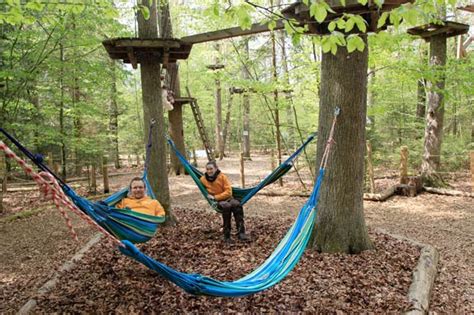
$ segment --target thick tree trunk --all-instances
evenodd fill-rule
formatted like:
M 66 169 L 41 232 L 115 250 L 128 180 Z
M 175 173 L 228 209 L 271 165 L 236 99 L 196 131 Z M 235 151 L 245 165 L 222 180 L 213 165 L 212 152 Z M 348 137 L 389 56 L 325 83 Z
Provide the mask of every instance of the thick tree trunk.
M 416 118 L 420 120 L 425 118 L 426 106 L 426 99 L 425 84 L 425 80 L 423 79 L 419 79 L 417 83 L 417 101 Z
M 430 45 L 430 64 L 433 70 L 437 71 L 437 80 L 428 81 L 428 100 L 426 118 L 426 122 L 424 146 L 424 151 L 421 168 L 421 173 L 424 185 L 437 187 L 443 185 L 441 177 L 437 174 L 440 164 L 440 157 L 443 133 L 444 117 L 444 101 L 445 75 L 446 53 L 447 43 L 445 35 L 436 35 L 431 38 Z
M 250 98 L 249 91 L 245 91 L 243 95 L 243 100 L 242 98 L 243 106 L 243 122 L 242 139 L 242 143 L 243 155 L 244 159 L 251 159 L 251 155 L 250 150 L 251 152 L 250 139 Z M 248 65 L 244 64 L 242 66 L 242 71 L 243 79 L 248 82 L 251 78 L 249 71 Z M 245 60 L 250 60 L 249 51 L 249 43 L 248 39 L 244 39 L 245 51 Z
M 329 252 L 358 253 L 371 248 L 371 242 L 368 235 L 363 208 L 364 166 L 367 87 L 368 47 L 362 52 L 348 53 L 345 48 L 340 47 L 335 55 L 328 53 L 322 55 L 321 86 L 318 132 L 318 150 L 317 165 L 319 166 L 324 148 L 327 141 L 334 113 L 335 106 L 339 106 L 341 110 L 336 127 L 334 139 L 336 143 L 330 155 L 326 174 L 322 185 L 318 207 L 319 211 L 313 233 L 313 245 L 318 251 Z M 364 40 L 367 46 L 367 39 L 364 35 Z
M 120 161 L 119 153 L 118 132 L 118 117 L 119 115 L 117 97 L 117 82 L 115 65 L 115 61 L 111 60 L 110 64 L 111 78 L 111 95 L 109 107 L 109 122 L 110 144 L 110 155 L 114 162 L 115 169 L 121 168 Z
M 152 118 L 157 122 L 153 130 L 152 137 L 153 145 L 150 151 L 150 162 L 148 172 L 150 184 L 157 198 L 167 212 L 167 216 L 170 217 L 170 200 L 166 160 L 166 151 L 165 128 L 163 113 L 160 73 L 160 63 L 152 54 L 142 56 L 140 63 L 144 119 L 145 134 L 148 135 L 148 132 Z M 148 7 L 150 12 L 150 16 L 148 20 L 144 19 L 142 14 L 138 14 L 138 29 L 140 38 L 158 38 L 156 0 L 150 2 L 147 0 L 141 0 L 141 4 Z M 145 144 L 148 140 L 149 139 L 145 139 Z
M 183 116 L 182 106 L 178 104 L 174 104 L 174 109 L 168 112 L 169 128 L 169 133 L 179 152 L 185 155 L 186 152 L 184 139 Z M 159 8 L 160 28 L 160 36 L 163 38 L 173 38 L 173 32 L 168 1 L 160 1 L 161 4 Z M 169 75 L 170 82 L 169 83 L 169 88 L 173 91 L 175 99 L 181 97 L 180 88 L 180 82 L 178 64 L 176 63 L 167 64 L 167 71 Z M 171 172 L 177 175 L 185 174 L 184 168 L 176 155 L 170 151 Z

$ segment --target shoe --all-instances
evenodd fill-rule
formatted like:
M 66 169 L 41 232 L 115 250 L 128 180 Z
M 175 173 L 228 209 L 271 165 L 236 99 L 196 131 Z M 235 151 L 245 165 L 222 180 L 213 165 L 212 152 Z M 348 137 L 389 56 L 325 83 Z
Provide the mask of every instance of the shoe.
M 243 233 L 239 233 L 238 235 L 238 239 L 242 241 L 249 241 L 250 239 L 250 238 L 247 234 Z
M 229 237 L 224 237 L 224 243 L 227 245 L 231 245 L 233 242 L 233 240 Z

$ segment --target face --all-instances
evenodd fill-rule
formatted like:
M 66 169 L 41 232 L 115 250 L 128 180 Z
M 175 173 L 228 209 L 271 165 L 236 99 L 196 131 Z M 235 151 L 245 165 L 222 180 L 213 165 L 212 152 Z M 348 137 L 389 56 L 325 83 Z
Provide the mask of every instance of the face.
M 212 164 L 208 164 L 206 167 L 206 174 L 209 176 L 213 176 L 217 170 Z
M 145 192 L 146 190 L 144 182 L 140 180 L 141 181 L 137 180 L 131 183 L 131 196 L 136 199 L 140 199 L 144 197 L 145 196 Z

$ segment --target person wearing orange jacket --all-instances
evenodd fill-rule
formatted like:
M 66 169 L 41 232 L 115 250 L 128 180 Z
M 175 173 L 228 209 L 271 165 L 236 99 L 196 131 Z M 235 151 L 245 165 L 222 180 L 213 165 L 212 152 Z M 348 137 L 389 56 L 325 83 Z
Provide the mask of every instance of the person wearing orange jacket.
M 121 200 L 116 206 L 118 208 L 128 208 L 136 212 L 156 216 L 165 216 L 165 210 L 157 200 L 153 199 L 146 195 L 146 187 L 145 183 L 142 178 L 136 177 L 131 180 L 129 187 L 129 196 Z
M 217 201 L 218 208 L 222 210 L 223 224 L 224 240 L 227 244 L 231 242 L 231 218 L 233 214 L 237 229 L 239 239 L 245 241 L 249 240 L 249 236 L 245 233 L 244 216 L 243 208 L 238 200 L 232 197 L 232 189 L 231 184 L 227 176 L 220 171 L 215 161 L 209 161 L 206 165 L 206 172 L 200 179 L 207 191 L 209 199 Z

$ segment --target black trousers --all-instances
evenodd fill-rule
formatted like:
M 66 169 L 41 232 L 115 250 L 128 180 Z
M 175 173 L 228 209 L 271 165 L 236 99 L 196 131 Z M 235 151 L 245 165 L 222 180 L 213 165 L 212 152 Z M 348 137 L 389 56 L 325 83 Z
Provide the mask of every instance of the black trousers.
M 237 229 L 238 234 L 245 233 L 244 216 L 243 208 L 238 200 L 234 199 L 235 198 L 231 198 L 225 201 L 218 201 L 218 208 L 222 211 L 223 223 L 224 237 L 229 238 L 231 233 L 231 218 L 233 214 Z

